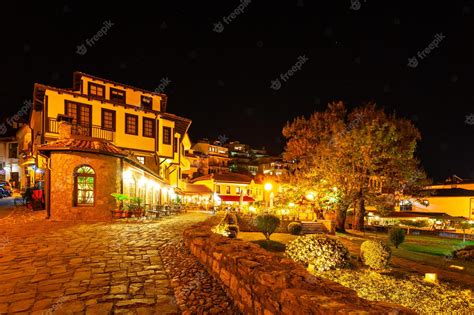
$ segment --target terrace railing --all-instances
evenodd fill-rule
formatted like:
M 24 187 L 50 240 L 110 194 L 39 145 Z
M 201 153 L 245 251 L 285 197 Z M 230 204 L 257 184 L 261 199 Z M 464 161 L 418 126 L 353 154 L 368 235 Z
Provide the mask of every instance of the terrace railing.
M 88 137 L 101 139 L 109 141 L 114 141 L 115 134 L 116 133 L 110 130 L 104 129 L 100 126 L 90 125 L 72 124 L 71 133 L 73 135 L 78 135 Z M 59 122 L 53 118 L 48 118 L 48 124 L 47 128 L 48 132 L 58 134 L 59 132 Z

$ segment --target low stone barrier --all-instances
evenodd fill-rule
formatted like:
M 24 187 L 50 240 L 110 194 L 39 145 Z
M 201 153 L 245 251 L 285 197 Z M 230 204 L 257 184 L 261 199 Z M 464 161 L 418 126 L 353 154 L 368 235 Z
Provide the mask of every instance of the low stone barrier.
M 266 251 L 255 244 L 236 239 L 230 239 L 211 232 L 210 228 L 218 222 L 215 217 L 205 222 L 184 231 L 184 241 L 194 255 L 209 271 L 216 278 L 220 280 L 225 290 L 232 298 L 240 310 L 245 314 L 351 314 L 369 313 L 374 314 L 415 314 L 404 307 L 382 302 L 371 302 L 358 297 L 356 292 L 332 281 L 316 277 L 307 272 L 303 266 L 288 259 Z

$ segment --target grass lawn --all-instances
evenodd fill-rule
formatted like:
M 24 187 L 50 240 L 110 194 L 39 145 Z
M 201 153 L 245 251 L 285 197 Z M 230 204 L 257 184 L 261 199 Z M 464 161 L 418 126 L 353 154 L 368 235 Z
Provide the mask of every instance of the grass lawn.
M 274 252 L 285 252 L 285 244 L 286 244 L 296 238 L 297 236 L 285 233 L 276 233 L 272 234 L 270 238 L 270 242 L 266 242 L 265 238 L 263 234 L 259 232 L 241 232 L 238 234 L 238 238 L 247 241 L 255 243 L 268 250 Z
M 461 272 L 469 274 L 474 276 L 474 263 L 461 260 L 449 258 L 453 250 L 461 248 L 468 245 L 474 245 L 474 241 L 470 241 L 464 242 L 458 239 L 452 239 L 429 236 L 407 235 L 404 242 L 397 249 L 391 245 L 393 256 L 402 258 L 416 262 L 421 262 L 425 264 L 440 268 L 456 271 L 448 267 L 451 265 L 457 265 L 466 268 Z M 387 242 L 387 235 L 383 233 L 361 233 L 357 232 L 353 234 L 336 234 L 347 245 L 347 240 L 355 245 L 359 246 L 365 239 L 376 238 Z

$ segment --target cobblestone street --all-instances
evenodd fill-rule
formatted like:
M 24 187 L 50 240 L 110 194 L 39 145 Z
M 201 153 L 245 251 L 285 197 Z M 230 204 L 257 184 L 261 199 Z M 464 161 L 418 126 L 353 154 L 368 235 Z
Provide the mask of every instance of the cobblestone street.
M 110 223 L 78 224 L 41 221 L 12 225 L 0 225 L 0 314 L 19 312 L 37 314 L 109 314 L 180 314 L 233 313 L 232 304 L 220 287 L 194 259 L 182 245 L 181 238 L 182 231 L 187 227 L 207 218 L 208 214 L 194 213 L 183 215 L 149 223 Z

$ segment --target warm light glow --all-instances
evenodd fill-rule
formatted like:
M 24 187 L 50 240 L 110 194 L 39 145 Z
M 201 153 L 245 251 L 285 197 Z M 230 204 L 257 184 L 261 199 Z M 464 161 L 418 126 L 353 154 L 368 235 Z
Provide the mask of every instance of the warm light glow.
M 334 187 L 332 188 L 335 193 L 338 189 L 337 187 L 336 187 Z
M 286 209 L 281 209 L 280 212 L 281 210 L 281 215 L 288 215 L 290 211 Z
M 295 207 L 295 203 L 291 202 L 287 205 L 290 207 Z
M 142 176 L 138 182 L 139 187 L 143 187 L 146 183 L 147 182 L 146 178 Z
M 437 274 L 435 273 L 425 273 L 425 278 L 424 280 L 428 282 L 435 283 L 437 282 L 438 278 L 437 279 Z
M 368 215 L 370 217 L 372 217 L 374 214 L 371 212 L 369 212 Z
M 271 183 L 267 183 L 264 185 L 264 189 L 267 191 L 271 191 L 273 187 Z
M 306 195 L 306 199 L 310 200 L 314 200 L 314 198 L 315 198 L 313 193 L 309 193 Z
M 127 170 L 123 172 L 123 179 L 126 180 L 131 180 L 132 178 L 132 172 L 129 170 Z
M 249 206 L 249 211 L 252 212 L 256 212 L 256 208 L 253 206 Z

